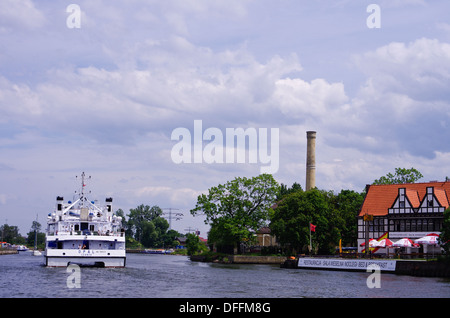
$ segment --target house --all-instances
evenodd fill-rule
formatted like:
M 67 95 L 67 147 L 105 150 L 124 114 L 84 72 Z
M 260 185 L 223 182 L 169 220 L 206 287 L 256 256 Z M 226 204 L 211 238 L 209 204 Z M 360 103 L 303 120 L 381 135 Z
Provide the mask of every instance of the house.
M 450 182 L 436 182 L 401 184 L 379 185 L 368 185 L 366 188 L 366 196 L 358 217 L 358 247 L 365 241 L 365 226 L 364 215 L 373 215 L 373 220 L 368 225 L 369 238 L 377 239 L 387 232 L 389 238 L 393 241 L 403 238 L 417 239 L 432 233 L 440 234 L 443 224 L 443 212 L 450 206 Z M 364 248 L 359 247 L 359 253 Z
M 275 236 L 271 235 L 271 231 L 269 227 L 262 227 L 255 233 L 256 235 L 257 245 L 262 247 L 275 246 L 279 246 Z

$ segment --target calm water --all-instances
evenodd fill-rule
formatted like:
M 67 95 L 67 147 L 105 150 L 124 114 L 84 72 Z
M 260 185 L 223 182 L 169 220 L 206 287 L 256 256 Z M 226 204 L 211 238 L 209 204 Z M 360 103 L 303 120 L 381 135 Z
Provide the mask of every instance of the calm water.
M 192 262 L 185 256 L 127 254 L 127 267 L 120 269 L 81 268 L 81 288 L 67 288 L 67 281 L 71 273 L 67 273 L 65 268 L 48 268 L 43 266 L 43 256 L 37 258 L 26 251 L 19 254 L 0 256 L 0 298 L 9 297 L 24 297 L 29 298 L 44 297 L 123 298 L 242 298 L 288 298 L 321 297 L 331 298 L 338 297 L 405 297 L 450 297 L 450 280 L 438 278 L 426 278 L 388 274 L 381 274 L 381 289 L 369 289 L 365 283 L 370 273 L 304 270 L 296 269 L 282 269 L 278 266 L 264 265 L 229 265 Z

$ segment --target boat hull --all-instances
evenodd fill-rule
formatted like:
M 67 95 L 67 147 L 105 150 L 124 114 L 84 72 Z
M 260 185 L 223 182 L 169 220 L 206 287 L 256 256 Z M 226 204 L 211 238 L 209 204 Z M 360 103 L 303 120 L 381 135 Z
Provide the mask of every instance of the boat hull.
M 71 264 L 76 264 L 80 266 L 114 267 L 125 267 L 126 263 L 126 255 L 124 250 L 117 250 L 47 250 L 45 256 L 46 266 L 53 267 L 66 267 Z
M 120 268 L 125 267 L 126 263 L 126 257 L 59 257 L 45 256 L 46 266 L 51 267 L 66 267 L 72 264 L 80 265 L 78 266 L 82 267 L 91 267 Z

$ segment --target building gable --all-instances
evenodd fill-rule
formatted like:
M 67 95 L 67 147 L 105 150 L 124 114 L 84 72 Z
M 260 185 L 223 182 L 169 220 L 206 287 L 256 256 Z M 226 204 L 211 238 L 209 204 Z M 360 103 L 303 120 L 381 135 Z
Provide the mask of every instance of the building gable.
M 450 187 L 450 182 L 432 182 L 428 183 L 395 184 L 389 185 L 369 185 L 367 188 L 367 193 L 359 215 L 361 217 L 365 214 L 371 214 L 375 216 L 384 216 L 388 214 L 405 213 L 443 213 L 449 207 Z

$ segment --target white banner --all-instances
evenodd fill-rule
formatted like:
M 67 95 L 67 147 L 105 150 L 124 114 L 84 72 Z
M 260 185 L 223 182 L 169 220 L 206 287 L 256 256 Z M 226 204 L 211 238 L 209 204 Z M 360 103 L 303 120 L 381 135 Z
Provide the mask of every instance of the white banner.
M 399 238 L 399 239 L 403 238 L 407 238 L 414 239 L 423 237 L 429 234 L 434 233 L 440 235 L 441 232 L 389 232 L 389 238 L 392 239 Z
M 298 263 L 298 267 L 300 268 L 304 267 L 313 268 L 333 269 L 366 270 L 368 266 L 374 264 L 379 266 L 380 270 L 385 271 L 395 271 L 396 264 L 396 260 L 374 260 L 352 259 L 337 259 L 329 258 L 331 259 L 321 258 L 299 258 Z

